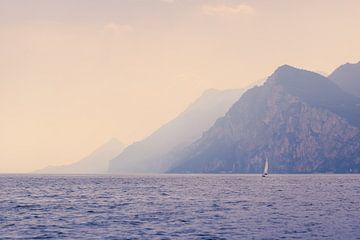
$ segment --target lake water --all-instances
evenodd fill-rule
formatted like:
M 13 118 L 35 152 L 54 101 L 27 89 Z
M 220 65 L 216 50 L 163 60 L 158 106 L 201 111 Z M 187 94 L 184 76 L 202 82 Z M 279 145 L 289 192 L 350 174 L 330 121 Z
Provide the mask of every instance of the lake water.
M 0 175 L 0 239 L 30 238 L 85 239 L 256 239 L 360 239 L 360 175 L 271 175 L 265 179 L 258 175 L 158 175 L 136 176 L 50 176 L 28 175 Z

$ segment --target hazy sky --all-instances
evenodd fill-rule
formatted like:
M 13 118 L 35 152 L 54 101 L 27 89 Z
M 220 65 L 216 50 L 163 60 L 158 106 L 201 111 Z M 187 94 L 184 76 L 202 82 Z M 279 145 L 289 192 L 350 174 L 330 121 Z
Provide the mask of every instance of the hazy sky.
M 0 172 L 18 172 L 29 171 L 49 165 L 65 164 L 76 161 L 109 139 L 115 137 L 128 144 L 141 139 L 175 116 L 207 88 L 238 88 L 269 75 L 277 66 L 285 63 L 312 70 L 329 73 L 341 63 L 360 61 L 360 0 L 264 0 L 244 1 L 198 0 L 0 0 Z

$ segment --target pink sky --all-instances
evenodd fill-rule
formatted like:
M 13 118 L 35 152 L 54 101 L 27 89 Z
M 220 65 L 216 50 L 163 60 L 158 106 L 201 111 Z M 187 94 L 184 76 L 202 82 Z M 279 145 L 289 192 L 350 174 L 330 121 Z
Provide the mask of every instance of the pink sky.
M 0 7 L 0 172 L 26 172 L 49 165 L 57 165 L 77 161 L 110 138 L 115 137 L 127 144 L 140 140 L 179 113 L 205 90 L 209 88 L 240 88 L 269 75 L 276 67 L 285 63 L 306 69 L 328 73 L 344 62 L 359 62 L 360 56 L 360 0 L 316 0 L 312 1 L 296 0 L 292 1 L 284 0 L 225 1 L 215 0 L 124 0 L 120 1 L 106 0 L 52 1 L 42 0 L 2 0 Z

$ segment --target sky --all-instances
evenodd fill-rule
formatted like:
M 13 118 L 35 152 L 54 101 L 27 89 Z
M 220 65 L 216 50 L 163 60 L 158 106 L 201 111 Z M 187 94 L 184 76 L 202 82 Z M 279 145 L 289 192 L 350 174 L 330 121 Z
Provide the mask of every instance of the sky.
M 50 165 L 61 165 L 77 161 L 111 138 L 116 138 L 127 145 L 142 139 L 181 112 L 207 89 L 212 88 L 221 89 L 242 88 L 271 74 L 279 65 L 287 64 L 328 74 L 338 66 L 347 62 L 358 62 L 360 58 L 360 0 L 255 0 L 251 1 L 231 0 L 79 0 L 0 0 L 0 172 L 7 173 L 27 172 Z

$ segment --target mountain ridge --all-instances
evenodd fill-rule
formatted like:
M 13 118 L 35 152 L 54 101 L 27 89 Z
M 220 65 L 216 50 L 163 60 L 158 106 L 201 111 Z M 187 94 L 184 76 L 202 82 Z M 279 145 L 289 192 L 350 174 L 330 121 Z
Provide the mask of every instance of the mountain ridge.
M 347 63 L 342 65 L 337 68 L 329 75 L 329 79 L 330 79 L 345 91 L 355 96 L 360 97 L 360 61 L 357 63 Z
M 321 172 L 343 172 L 360 171 L 360 141 L 357 115 L 360 115 L 359 105 L 360 101 L 356 98 L 346 93 L 324 76 L 305 70 L 298 69 L 284 64 L 271 75 L 263 86 L 250 89 L 234 104 L 223 118 L 218 119 L 212 127 L 204 133 L 202 137 L 177 156 L 179 164 L 173 167 L 169 172 L 260 172 L 263 166 L 264 159 L 268 156 L 270 161 L 270 171 L 282 173 Z M 319 99 L 313 98 L 317 94 L 323 94 Z M 355 113 L 355 117 L 348 114 L 352 111 Z
M 103 174 L 107 172 L 108 166 L 108 162 L 122 151 L 125 145 L 119 141 L 115 138 L 110 139 L 110 140 L 103 144 L 93 151 L 87 156 L 76 162 L 64 165 L 58 166 L 49 166 L 35 171 L 32 173 L 45 174 Z
M 211 89 L 206 91 L 180 114 L 172 120 L 165 124 L 155 131 L 149 136 L 141 141 L 135 143 L 128 146 L 121 154 L 110 161 L 109 173 L 130 173 L 159 172 L 165 172 L 172 163 L 172 155 L 181 150 L 187 145 L 199 138 L 203 132 L 209 128 L 215 121 L 218 117 L 223 116 L 230 107 L 241 95 L 244 90 L 240 89 L 220 90 Z

